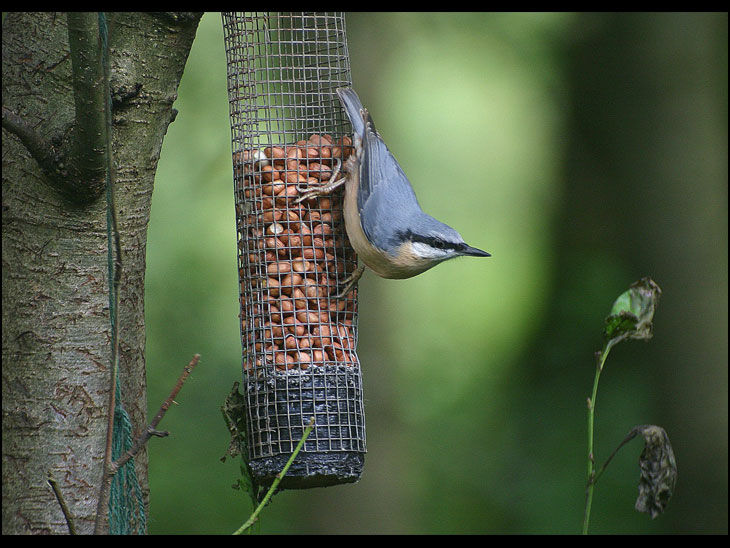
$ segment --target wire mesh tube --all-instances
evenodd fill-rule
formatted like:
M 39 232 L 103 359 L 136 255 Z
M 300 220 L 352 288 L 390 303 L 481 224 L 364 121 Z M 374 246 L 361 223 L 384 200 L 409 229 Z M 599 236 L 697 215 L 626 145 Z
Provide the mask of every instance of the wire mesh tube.
M 357 267 L 357 258 L 347 239 L 342 214 L 342 190 L 326 196 L 299 201 L 302 194 L 335 178 L 339 169 L 351 151 L 350 126 L 335 92 L 337 87 L 351 85 L 345 29 L 344 14 L 223 13 L 223 23 L 227 60 L 238 239 L 244 396 L 247 403 L 247 437 L 251 470 L 257 482 L 267 485 L 283 467 L 313 416 L 316 425 L 280 486 L 284 488 L 316 487 L 357 481 L 361 475 L 366 448 L 361 369 L 355 349 L 357 341 L 357 290 L 337 299 L 338 286 Z

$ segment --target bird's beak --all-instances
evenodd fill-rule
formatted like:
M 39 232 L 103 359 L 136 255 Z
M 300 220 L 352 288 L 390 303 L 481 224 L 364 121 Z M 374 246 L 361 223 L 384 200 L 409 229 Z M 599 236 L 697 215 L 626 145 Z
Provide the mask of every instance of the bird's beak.
M 463 255 L 482 257 L 489 257 L 492 255 L 489 253 L 481 250 L 477 248 L 473 247 L 467 245 L 466 249 L 465 249 L 460 253 Z

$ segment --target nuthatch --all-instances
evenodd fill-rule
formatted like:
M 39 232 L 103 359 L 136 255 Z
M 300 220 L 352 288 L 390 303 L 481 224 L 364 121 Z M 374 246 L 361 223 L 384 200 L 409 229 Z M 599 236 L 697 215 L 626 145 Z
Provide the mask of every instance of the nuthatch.
M 375 128 L 373 120 L 352 87 L 336 89 L 352 125 L 355 153 L 350 156 L 343 167 L 348 176 L 335 180 L 334 173 L 331 182 L 302 196 L 300 200 L 330 192 L 345 182 L 344 216 L 347 233 L 351 244 L 364 264 L 379 276 L 386 278 L 408 278 L 421 273 L 446 260 L 459 256 L 489 257 L 489 253 L 467 245 L 457 231 L 422 211 L 410 182 Z M 362 274 L 364 267 L 360 266 L 350 278 L 340 296 L 347 294 Z

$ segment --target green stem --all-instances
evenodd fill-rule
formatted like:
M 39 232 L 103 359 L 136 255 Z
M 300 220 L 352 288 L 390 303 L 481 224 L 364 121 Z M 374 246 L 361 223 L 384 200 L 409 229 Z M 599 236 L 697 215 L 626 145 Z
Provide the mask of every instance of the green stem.
M 597 362 L 592 394 L 588 402 L 588 461 L 587 465 L 588 479 L 586 493 L 586 499 L 582 534 L 587 535 L 593 495 L 593 488 L 595 484 L 595 460 L 593 452 L 594 438 L 594 429 L 595 405 L 599 380 L 604 365 L 611 348 L 615 344 L 615 340 L 611 340 L 605 345 Z
M 302 437 L 295 448 L 292 454 L 283 468 L 277 475 L 265 496 L 259 505 L 244 524 L 232 534 L 237 535 L 241 534 L 255 523 L 260 513 L 267 504 L 274 493 L 278 485 L 286 474 L 289 468 L 300 451 L 305 441 L 314 427 L 315 417 L 313 416 L 310 420 L 308 425 L 305 430 Z

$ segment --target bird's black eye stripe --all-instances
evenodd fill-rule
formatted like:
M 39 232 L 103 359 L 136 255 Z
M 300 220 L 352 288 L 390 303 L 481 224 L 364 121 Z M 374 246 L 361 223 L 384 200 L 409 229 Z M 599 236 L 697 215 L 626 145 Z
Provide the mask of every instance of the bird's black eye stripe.
M 424 243 L 438 249 L 450 249 L 458 251 L 464 248 L 464 244 L 448 242 L 440 238 L 431 236 L 423 236 L 415 233 L 409 230 L 399 234 L 399 236 L 411 241 Z

